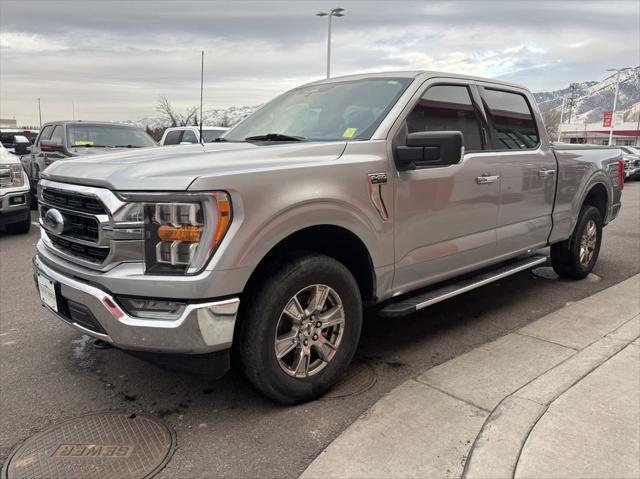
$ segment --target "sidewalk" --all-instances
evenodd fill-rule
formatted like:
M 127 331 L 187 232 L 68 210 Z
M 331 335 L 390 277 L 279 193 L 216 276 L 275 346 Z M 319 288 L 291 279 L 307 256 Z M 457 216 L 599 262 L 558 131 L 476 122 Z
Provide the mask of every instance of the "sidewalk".
M 302 474 L 302 479 L 331 478 L 555 478 L 639 478 L 640 471 L 640 274 L 579 302 L 573 303 L 514 332 L 427 371 L 395 388 L 341 434 Z

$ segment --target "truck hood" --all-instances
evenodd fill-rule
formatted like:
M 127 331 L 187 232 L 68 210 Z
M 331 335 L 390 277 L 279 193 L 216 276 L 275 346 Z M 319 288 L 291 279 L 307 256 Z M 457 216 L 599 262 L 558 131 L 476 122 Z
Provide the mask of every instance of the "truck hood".
M 332 142 L 259 143 L 233 142 L 171 146 L 129 150 L 121 152 L 93 155 L 89 157 L 62 159 L 55 162 L 42 173 L 43 178 L 68 183 L 104 187 L 114 190 L 131 191 L 185 191 L 194 180 L 201 176 L 219 176 L 279 168 L 293 167 L 304 164 L 334 160 L 340 157 L 346 146 L 346 141 Z

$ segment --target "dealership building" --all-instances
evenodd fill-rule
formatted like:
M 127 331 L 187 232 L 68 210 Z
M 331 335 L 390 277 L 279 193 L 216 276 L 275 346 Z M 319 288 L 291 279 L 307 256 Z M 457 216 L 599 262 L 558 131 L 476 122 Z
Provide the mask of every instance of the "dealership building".
M 618 111 L 615 115 L 611 112 L 604 112 L 601 120 L 597 122 L 574 121 L 570 123 L 559 124 L 559 141 L 569 143 L 584 143 L 600 145 L 607 145 L 609 138 L 611 127 L 613 124 L 613 130 L 612 145 L 627 146 L 640 146 L 640 102 L 637 102 L 633 107 L 625 111 Z

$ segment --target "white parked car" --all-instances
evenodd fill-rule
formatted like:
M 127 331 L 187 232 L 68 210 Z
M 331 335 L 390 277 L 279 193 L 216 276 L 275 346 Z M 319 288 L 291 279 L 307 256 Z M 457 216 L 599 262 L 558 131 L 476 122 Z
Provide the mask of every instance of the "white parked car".
M 183 127 L 171 127 L 166 129 L 159 143 L 163 146 L 168 145 L 189 144 L 200 143 L 200 130 L 198 126 L 185 126 Z M 204 142 L 207 143 L 212 142 L 228 130 L 228 128 L 222 127 L 216 127 L 202 126 Z
M 26 233 L 30 230 L 31 222 L 29 202 L 29 195 L 30 189 L 29 182 L 18 157 L 8 152 L 6 148 L 0 143 L 0 226 L 5 226 L 7 232 L 14 234 L 22 233 Z

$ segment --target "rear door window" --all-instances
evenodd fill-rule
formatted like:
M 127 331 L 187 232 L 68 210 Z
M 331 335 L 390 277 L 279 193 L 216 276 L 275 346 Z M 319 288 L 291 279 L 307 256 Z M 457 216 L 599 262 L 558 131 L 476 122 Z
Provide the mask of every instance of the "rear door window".
M 436 85 L 429 88 L 422 97 L 407 118 L 407 125 L 408 133 L 428 131 L 461 131 L 464 136 L 465 151 L 482 150 L 481 129 L 478 114 L 472 101 L 468 87 L 464 85 Z
M 53 131 L 53 132 L 50 139 L 55 142 L 59 145 L 63 145 L 64 143 L 64 130 L 62 125 L 57 125 Z
M 39 145 L 42 140 L 49 140 L 51 136 L 53 129 L 53 125 L 46 125 L 42 130 L 37 141 L 38 145 Z
M 178 130 L 175 130 L 168 132 L 164 140 L 163 145 L 175 145 L 180 143 L 180 138 L 182 134 L 182 131 Z
M 532 149 L 537 147 L 540 140 L 534 116 L 527 100 L 524 95 L 517 93 L 485 88 L 482 93 L 486 113 L 491 127 L 494 133 L 494 147 L 498 150 Z
M 198 143 L 198 140 L 195 134 L 192 130 L 185 130 L 184 129 L 182 138 L 180 142 L 197 143 Z

